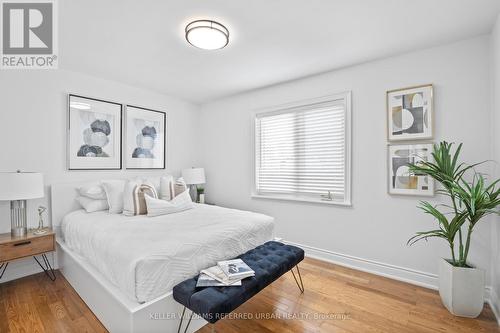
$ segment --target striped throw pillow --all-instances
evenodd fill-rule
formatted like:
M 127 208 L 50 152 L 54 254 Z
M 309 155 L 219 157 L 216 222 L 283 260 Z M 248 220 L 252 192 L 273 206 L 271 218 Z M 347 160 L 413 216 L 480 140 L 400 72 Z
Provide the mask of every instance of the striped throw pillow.
M 147 208 L 145 198 L 146 193 L 149 197 L 158 198 L 158 195 L 155 188 L 152 184 L 138 182 L 136 181 L 130 181 L 125 185 L 124 198 L 124 205 L 123 214 L 128 216 L 143 215 L 147 215 Z
M 169 175 L 165 176 L 160 177 L 160 193 L 159 198 L 163 200 L 169 201 L 173 199 L 175 197 L 174 186 L 174 180 L 173 176 Z
M 175 197 L 176 197 L 187 190 L 188 190 L 188 187 L 183 177 L 181 177 L 177 179 L 174 186 L 174 191 Z

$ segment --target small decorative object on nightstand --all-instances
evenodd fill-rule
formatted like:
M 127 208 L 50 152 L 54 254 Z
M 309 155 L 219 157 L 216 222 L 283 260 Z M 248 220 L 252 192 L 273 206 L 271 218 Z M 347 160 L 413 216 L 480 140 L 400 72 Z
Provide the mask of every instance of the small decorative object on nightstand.
M 42 235 L 35 235 L 35 232 L 29 231 L 25 236 L 14 236 L 10 233 L 0 234 L 0 279 L 2 278 L 10 261 L 11 261 L 32 256 L 34 259 L 43 270 L 50 280 L 54 281 L 56 278 L 54 271 L 46 255 L 49 252 L 55 251 L 55 233 L 50 229 L 44 229 L 47 231 Z M 36 257 L 40 256 L 41 260 Z
M 38 227 L 34 232 L 34 234 L 37 235 L 41 235 L 47 233 L 48 229 L 45 229 L 44 226 L 43 217 L 42 215 L 47 209 L 48 208 L 41 206 L 38 207 L 39 223 Z
M 197 201 L 196 199 L 197 192 L 193 191 L 193 187 L 197 188 L 197 185 L 205 184 L 205 173 L 203 168 L 193 168 L 189 169 L 186 169 L 182 170 L 182 176 L 187 184 L 190 185 L 190 191 L 193 201 Z
M 205 199 L 204 188 L 202 187 L 198 187 L 197 190 L 198 203 L 203 204 L 205 203 Z
M 11 217 L 11 233 L 13 237 L 24 236 L 27 234 L 27 224 L 26 199 L 44 198 L 44 192 L 43 177 L 41 173 L 24 172 L 19 171 L 15 172 L 6 172 L 0 173 L 0 200 L 6 201 L 10 201 Z

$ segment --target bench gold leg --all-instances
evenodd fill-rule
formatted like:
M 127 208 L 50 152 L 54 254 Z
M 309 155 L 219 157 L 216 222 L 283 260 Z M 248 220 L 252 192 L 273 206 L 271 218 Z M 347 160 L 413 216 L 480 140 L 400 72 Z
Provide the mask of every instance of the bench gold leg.
M 299 267 L 298 265 L 295 266 L 297 269 L 299 280 L 296 277 L 296 276 L 294 272 L 292 267 L 291 271 L 293 276 L 296 283 L 298 287 L 302 294 L 303 292 L 304 294 L 304 287 L 300 272 Z M 300 283 L 299 285 L 299 281 L 300 279 Z

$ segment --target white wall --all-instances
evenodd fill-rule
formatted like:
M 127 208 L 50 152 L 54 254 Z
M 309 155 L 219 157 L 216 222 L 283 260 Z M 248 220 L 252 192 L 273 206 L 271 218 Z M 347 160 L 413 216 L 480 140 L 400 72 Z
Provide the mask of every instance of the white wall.
M 13 70 L 0 72 L 0 137 L 2 144 L 2 152 L 0 156 L 0 171 L 13 171 L 19 169 L 26 171 L 38 171 L 44 174 L 46 189 L 46 198 L 39 200 L 28 201 L 29 226 L 37 226 L 35 215 L 36 207 L 40 204 L 48 205 L 49 195 L 49 185 L 56 182 L 66 182 L 90 179 L 123 178 L 141 174 L 156 175 L 167 172 L 178 174 L 180 169 L 196 165 L 198 155 L 196 149 L 200 107 L 174 98 L 115 82 L 103 80 L 77 73 L 60 70 L 43 70 L 23 71 Z M 66 164 L 67 93 L 72 93 L 127 104 L 135 105 L 167 112 L 167 146 L 166 171 L 67 171 Z M 8 202 L 0 202 L 0 232 L 10 231 L 9 209 Z M 3 279 L 8 280 L 21 271 L 30 271 L 20 262 L 11 263 Z
M 276 234 L 287 240 L 323 250 L 319 251 L 312 249 L 311 253 L 366 269 L 431 286 L 436 286 L 437 260 L 440 256 L 449 257 L 449 252 L 443 241 L 422 242 L 412 247 L 406 246 L 406 240 L 416 232 L 434 227 L 435 223 L 416 208 L 419 197 L 389 196 L 387 192 L 385 91 L 392 89 L 429 83 L 435 84 L 435 141 L 443 140 L 464 142 L 463 158 L 467 161 L 480 161 L 490 158 L 490 117 L 489 36 L 484 36 L 470 40 L 355 66 L 227 98 L 202 106 L 203 163 L 207 173 L 207 199 L 218 204 L 266 213 L 276 218 Z M 256 109 L 346 91 L 351 89 L 353 98 L 352 195 L 353 206 L 349 208 L 316 204 L 250 199 L 252 172 L 252 112 Z M 479 225 L 474 237 L 470 257 L 471 262 L 489 271 L 490 261 L 490 225 Z
M 495 176 L 500 178 L 500 163 L 500 133 L 500 16 L 499 16 L 491 36 L 492 46 L 492 97 L 493 101 L 492 142 L 492 158 L 496 161 Z M 500 217 L 491 220 L 491 233 L 492 253 L 491 257 L 492 273 L 491 277 L 492 281 L 492 293 L 491 302 L 500 324 Z

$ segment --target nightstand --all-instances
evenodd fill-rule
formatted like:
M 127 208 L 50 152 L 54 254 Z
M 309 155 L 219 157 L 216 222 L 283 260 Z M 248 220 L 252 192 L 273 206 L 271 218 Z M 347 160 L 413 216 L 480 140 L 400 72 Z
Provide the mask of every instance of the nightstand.
M 55 251 L 55 234 L 51 229 L 47 229 L 47 233 L 40 235 L 35 235 L 33 230 L 29 231 L 26 236 L 16 237 L 12 236 L 11 233 L 0 234 L 0 279 L 2 278 L 10 261 L 11 261 L 32 256 L 34 259 L 52 281 L 56 279 L 54 271 L 46 255 L 46 253 Z M 41 260 L 37 259 L 38 254 L 41 258 Z

